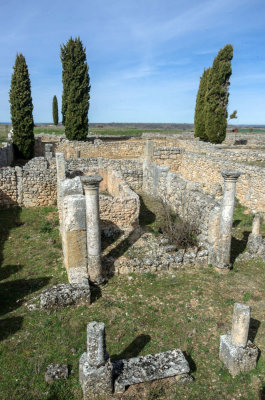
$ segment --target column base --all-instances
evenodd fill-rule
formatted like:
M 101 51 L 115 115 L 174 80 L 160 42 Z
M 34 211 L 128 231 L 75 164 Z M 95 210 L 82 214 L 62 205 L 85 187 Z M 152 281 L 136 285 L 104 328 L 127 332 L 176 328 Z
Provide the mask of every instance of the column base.
M 94 256 L 88 255 L 88 268 L 89 280 L 93 283 L 98 285 L 103 284 L 106 282 L 106 279 L 104 275 L 103 274 L 103 270 L 101 262 L 101 257 L 99 256 Z
M 222 335 L 220 338 L 220 351 L 219 355 L 220 359 L 228 370 L 230 374 L 234 377 L 242 372 L 248 372 L 253 369 L 256 368 L 256 364 L 258 355 L 258 349 L 250 340 L 245 347 L 238 346 L 232 343 L 231 335 L 229 334 L 227 335 Z
M 87 353 L 83 353 L 79 361 L 79 377 L 80 383 L 82 387 L 84 400 L 88 400 L 92 398 L 98 398 L 103 395 L 111 395 L 113 392 L 113 367 L 110 358 L 106 363 L 106 364 L 96 368 L 91 367 L 88 363 L 87 358 Z

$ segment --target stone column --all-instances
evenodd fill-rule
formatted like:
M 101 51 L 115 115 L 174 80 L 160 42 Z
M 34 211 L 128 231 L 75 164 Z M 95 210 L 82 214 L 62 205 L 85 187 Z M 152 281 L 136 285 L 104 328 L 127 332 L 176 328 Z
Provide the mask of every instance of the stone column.
M 82 355 L 79 361 L 79 379 L 82 387 L 84 399 L 87 400 L 93 398 L 98 398 L 103 395 L 110 395 L 113 391 L 113 366 L 106 351 L 105 336 L 105 323 L 93 321 L 87 325 L 87 352 Z
M 45 157 L 49 159 L 50 158 L 52 158 L 52 151 L 53 145 L 51 144 L 46 143 L 45 146 Z
M 250 307 L 239 303 L 235 303 L 234 306 L 234 310 L 232 324 L 232 330 L 231 335 L 232 343 L 239 346 L 245 347 L 247 344 L 249 328 L 250 320 Z
M 258 213 L 254 213 L 254 216 L 252 224 L 252 235 L 259 235 L 260 233 L 260 227 L 261 217 L 260 213 L 256 212 Z
M 106 352 L 105 337 L 105 325 L 101 322 L 97 322 L 93 321 L 87 325 L 87 360 L 90 366 L 97 368 L 106 363 L 108 356 Z
M 234 170 L 222 170 L 221 173 L 224 179 L 224 187 L 221 211 L 220 226 L 219 233 L 218 250 L 216 267 L 222 269 L 231 269 L 230 256 L 233 218 L 234 208 L 236 189 L 236 184 L 237 180 L 241 174 L 241 172 Z
M 82 176 L 81 179 L 85 193 L 86 203 L 86 214 L 87 236 L 88 269 L 89 277 L 91 281 L 95 283 L 100 284 L 104 282 L 101 260 L 101 236 L 100 227 L 99 204 L 99 185 L 103 178 L 99 175 Z
M 152 162 L 153 158 L 153 153 L 154 149 L 153 140 L 149 138 L 146 140 L 145 153 L 145 160 L 148 162 Z
M 65 158 L 63 153 L 57 153 L 55 154 L 56 160 L 57 182 L 57 205 L 59 216 L 60 223 L 62 220 L 62 207 L 63 197 L 61 187 L 61 181 L 65 179 L 66 177 Z
M 60 180 L 62 180 L 66 178 L 66 174 L 65 161 L 64 154 L 62 153 L 56 153 L 56 159 L 57 177 L 57 181 Z

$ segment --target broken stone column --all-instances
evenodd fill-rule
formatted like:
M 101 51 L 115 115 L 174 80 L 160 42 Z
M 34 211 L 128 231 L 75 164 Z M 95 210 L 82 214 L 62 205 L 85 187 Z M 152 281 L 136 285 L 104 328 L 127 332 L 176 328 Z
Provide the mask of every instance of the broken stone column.
M 66 172 L 65 161 L 64 154 L 62 153 L 56 153 L 56 159 L 57 177 L 57 181 L 60 180 L 62 180 L 66 178 Z
M 241 172 L 234 170 L 222 170 L 221 173 L 224 179 L 224 186 L 222 204 L 221 209 L 221 213 L 218 245 L 217 260 L 216 267 L 222 269 L 231 269 L 230 256 L 233 218 L 234 208 L 236 189 L 236 183 L 238 179 L 241 174 Z
M 239 303 L 234 303 L 234 310 L 231 334 L 223 335 L 220 338 L 220 351 L 219 355 L 221 360 L 229 371 L 229 372 L 233 377 L 243 372 L 247 372 L 255 368 L 258 355 L 258 349 L 248 338 L 250 319 L 250 307 Z
M 113 368 L 107 352 L 106 353 L 105 336 L 105 323 L 93 321 L 87 325 L 87 352 L 82 355 L 79 361 L 79 379 L 82 387 L 84 399 L 97 398 L 102 395 L 107 394 L 111 394 L 113 391 Z
M 56 160 L 57 180 L 57 206 L 59 215 L 59 219 L 61 223 L 62 217 L 62 213 L 61 208 L 62 210 L 62 205 L 63 195 L 62 197 L 60 182 L 66 178 L 66 171 L 64 154 L 62 153 L 57 153 L 55 154 Z
M 148 162 L 152 162 L 153 158 L 154 147 L 153 140 L 149 138 L 148 137 L 146 141 L 145 152 L 145 160 Z
M 64 197 L 63 206 L 63 220 L 61 232 L 62 236 L 64 257 L 64 262 L 68 275 L 69 283 L 76 284 L 88 285 L 87 256 L 86 222 L 85 207 L 85 196 L 78 194 Z
M 254 216 L 252 224 L 252 235 L 259 235 L 260 233 L 260 227 L 261 217 L 260 213 L 256 212 L 255 214 L 254 212 Z
M 52 152 L 53 145 L 51 144 L 47 144 L 49 143 L 45 144 L 45 157 L 48 158 L 52 158 L 53 155 Z
M 81 179 L 85 193 L 86 205 L 86 218 L 87 240 L 88 271 L 90 281 L 99 284 L 103 283 L 104 281 L 102 266 L 101 261 L 101 234 L 100 227 L 99 204 L 99 185 L 103 178 L 99 175 L 92 175 L 88 176 L 83 176 Z

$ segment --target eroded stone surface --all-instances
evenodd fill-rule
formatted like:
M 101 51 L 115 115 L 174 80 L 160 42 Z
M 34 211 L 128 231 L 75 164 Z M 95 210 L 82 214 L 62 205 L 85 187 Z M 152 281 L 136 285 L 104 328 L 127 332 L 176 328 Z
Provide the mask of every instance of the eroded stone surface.
M 83 286 L 76 284 L 59 284 L 43 291 L 40 296 L 40 307 L 46 309 L 50 309 L 69 306 L 73 305 L 90 304 L 90 290 L 89 285 Z
M 52 384 L 55 381 L 59 379 L 67 379 L 68 377 L 68 366 L 63 364 L 51 364 L 47 366 L 45 374 L 45 380 L 48 384 Z
M 84 400 L 88 400 L 92 398 L 98 398 L 98 396 L 106 394 L 111 394 L 113 391 L 113 368 L 112 364 L 109 359 L 105 364 L 98 367 L 94 367 L 90 365 L 88 361 L 88 357 L 87 353 L 83 353 L 79 361 L 79 377 L 80 383 L 82 387 Z
M 140 357 L 132 358 L 128 360 L 120 360 L 113 363 L 114 370 L 115 388 L 115 393 L 124 393 L 126 386 L 130 385 L 174 376 L 188 374 L 190 370 L 188 363 L 181 350 L 173 350 L 162 353 Z M 187 376 L 187 382 L 191 378 Z
M 231 335 L 222 335 L 220 339 L 220 351 L 219 355 L 221 360 L 229 371 L 230 374 L 234 377 L 242 372 L 247 372 L 255 368 L 257 360 L 258 354 L 258 348 L 250 341 L 247 342 L 247 346 L 245 348 L 236 345 L 232 343 Z

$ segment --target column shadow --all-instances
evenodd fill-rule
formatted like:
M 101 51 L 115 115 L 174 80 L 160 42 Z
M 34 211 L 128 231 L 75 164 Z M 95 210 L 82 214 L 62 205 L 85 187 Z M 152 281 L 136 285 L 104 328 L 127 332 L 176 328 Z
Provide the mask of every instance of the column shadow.
M 20 316 L 16 317 L 12 317 L 4 319 L 0 319 L 0 341 L 1 341 L 7 338 L 11 335 L 12 335 L 17 331 L 21 329 L 23 321 L 24 318 Z
M 246 248 L 250 232 L 248 231 L 244 231 L 243 233 L 243 237 L 242 239 L 238 239 L 232 236 L 231 245 L 231 263 L 233 264 L 236 259 L 239 255 L 243 253 Z
M 123 359 L 127 359 L 135 357 L 137 357 L 139 354 L 151 339 L 150 335 L 142 334 L 138 336 L 119 354 L 115 354 L 111 356 L 111 360 L 113 361 L 117 361 Z

